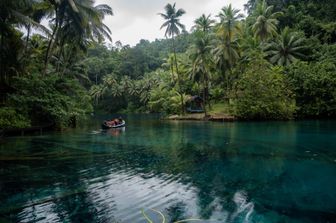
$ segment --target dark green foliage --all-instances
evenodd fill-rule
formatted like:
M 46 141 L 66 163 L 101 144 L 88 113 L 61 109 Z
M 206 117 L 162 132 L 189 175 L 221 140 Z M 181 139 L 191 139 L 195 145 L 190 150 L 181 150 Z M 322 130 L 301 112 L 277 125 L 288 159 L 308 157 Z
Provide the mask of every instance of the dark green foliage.
M 273 64 L 281 66 L 287 66 L 301 58 L 302 59 L 306 57 L 303 53 L 303 52 L 305 48 L 304 38 L 300 38 L 298 34 L 290 31 L 288 27 L 286 27 L 278 37 L 273 41 L 269 44 L 266 45 L 265 49 L 264 49 L 270 62 Z
M 112 111 L 129 110 L 133 107 L 141 110 L 148 109 L 147 102 L 151 92 L 152 80 L 156 80 L 156 70 L 159 74 L 162 67 L 171 51 L 172 40 L 168 39 L 164 39 L 151 42 L 142 39 L 136 46 L 132 47 L 123 46 L 120 44 L 116 47 L 109 49 L 100 45 L 93 45 L 89 48 L 87 57 L 85 63 L 87 67 L 90 80 L 98 85 L 91 88 L 91 94 L 98 102 L 97 108 L 107 111 Z M 176 51 L 185 53 L 193 40 L 194 34 L 189 34 L 185 33 L 175 38 Z M 103 90 L 99 84 L 104 85 L 104 78 L 112 75 L 116 81 L 114 85 L 108 87 L 108 90 Z M 123 88 L 126 79 L 132 86 L 132 91 Z M 186 83 L 182 86 L 185 87 Z
M 326 60 L 321 62 L 313 62 L 309 63 L 301 62 L 295 64 L 289 67 L 288 72 L 288 78 L 293 87 L 294 91 L 296 95 L 296 100 L 298 108 L 298 115 L 305 117 L 336 117 L 336 68 L 335 61 L 331 62 Z
M 259 120 L 272 119 L 292 119 L 296 108 L 294 99 L 291 92 L 290 92 L 280 67 L 273 67 L 265 61 L 259 59 L 254 62 L 249 64 L 245 72 L 236 84 L 236 97 L 234 101 L 234 112 L 237 117 L 244 119 L 255 119 Z
M 156 112 L 154 113 L 163 112 L 169 114 L 177 114 L 179 113 L 180 105 L 180 97 L 178 92 L 176 91 L 167 89 L 161 86 L 157 88 L 154 88 L 151 92 L 149 104 L 149 108 L 151 112 Z
M 336 44 L 329 45 L 325 44 L 323 45 L 318 45 L 318 48 L 316 48 L 313 55 L 314 55 L 314 61 L 326 62 L 327 61 L 336 64 Z
M 14 108 L 8 107 L 2 107 L 4 108 L 0 108 L 0 129 L 5 128 L 22 128 L 29 127 L 30 125 L 30 120 L 25 116 L 18 113 L 17 112 Z
M 144 111 L 174 113 L 184 113 L 185 102 L 192 95 L 200 95 L 210 106 L 210 101 L 219 103 L 234 101 L 232 109 L 238 117 L 246 119 L 291 119 L 298 104 L 298 116 L 321 117 L 335 117 L 336 18 L 336 0 L 249 0 L 247 4 L 248 14 L 246 18 L 230 5 L 218 9 L 218 22 L 205 15 L 195 20 L 195 26 L 190 34 L 185 31 L 184 26 L 179 20 L 185 11 L 168 3 L 160 15 L 164 18 L 162 26 L 166 31 L 166 36 L 171 38 L 152 41 L 142 40 L 135 46 L 123 45 L 119 40 L 114 45 L 103 43 L 104 38 L 110 39 L 109 28 L 102 23 L 105 15 L 112 15 L 112 9 L 106 5 L 97 5 L 92 0 L 75 0 L 43 1 L 24 0 L 20 1 L 0 1 L 0 71 L 1 75 L 0 90 L 0 101 L 4 107 L 1 114 L 9 113 L 1 121 L 3 126 L 12 123 L 14 127 L 25 126 L 31 123 L 55 122 L 59 126 L 66 127 L 71 120 L 77 119 L 92 111 L 92 100 L 96 107 L 105 111 Z M 46 18 L 50 21 L 49 31 L 40 22 Z M 280 67 L 273 67 L 266 60 Z M 12 120 L 16 115 L 18 123 Z M 286 74 L 282 71 L 286 66 Z
M 101 45 L 93 45 L 89 48 L 87 57 L 84 63 L 87 65 L 88 73 L 90 80 L 95 83 L 97 78 L 97 83 L 101 83 L 103 76 L 113 73 L 120 77 L 123 76 L 128 76 L 132 79 L 140 79 L 147 73 L 154 71 L 160 68 L 166 58 L 170 53 L 172 44 L 171 40 L 164 39 L 151 42 L 142 39 L 135 47 L 130 47 L 120 46 L 122 49 L 115 48 L 109 49 Z M 176 45 L 176 51 L 183 53 L 186 51 L 192 42 L 193 35 L 188 34 L 184 34 L 177 37 L 175 41 Z
M 6 83 L 8 84 L 10 78 L 15 75 L 18 73 L 16 72 L 22 72 L 23 67 L 19 60 L 20 58 L 20 51 L 23 46 L 23 44 L 21 40 L 21 33 L 13 29 L 13 31 L 8 33 L 6 36 L 1 37 L 3 42 L 0 46 L 0 78 L 1 76 L 0 84 L 2 85 Z
M 66 127 L 74 124 L 75 120 L 80 119 L 92 111 L 91 99 L 86 88 L 90 87 L 91 83 L 88 77 L 86 67 L 82 60 L 85 55 L 87 47 L 94 42 L 102 42 L 105 38 L 110 39 L 109 28 L 102 23 L 105 15 L 112 15 L 112 9 L 106 5 L 96 5 L 94 1 L 86 0 L 32 1 L 34 0 L 10 1 L 0 1 L 0 99 L 1 103 L 7 107 L 1 110 L 1 127 L 25 127 L 30 124 L 35 125 L 46 123 L 54 123 L 59 127 Z M 49 30 L 40 23 L 45 17 L 50 21 Z M 39 34 L 35 34 L 38 29 Z M 13 119 L 16 115 L 18 119 Z
M 85 118 L 86 115 L 92 112 L 91 99 L 84 88 L 79 84 L 77 80 L 68 78 L 61 78 L 57 76 L 49 76 L 42 78 L 41 75 L 29 75 L 31 76 L 16 78 L 12 85 L 17 90 L 9 96 L 9 104 L 18 109 L 22 113 L 28 113 L 33 122 L 42 123 L 48 123 L 52 122 L 56 124 L 60 127 L 64 127 L 68 126 L 72 118 L 80 119 Z

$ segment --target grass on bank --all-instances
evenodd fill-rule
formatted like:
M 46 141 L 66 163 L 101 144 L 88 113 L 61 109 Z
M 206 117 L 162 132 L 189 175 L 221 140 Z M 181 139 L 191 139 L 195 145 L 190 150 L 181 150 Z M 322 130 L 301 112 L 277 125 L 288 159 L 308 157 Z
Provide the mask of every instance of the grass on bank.
M 220 103 L 216 103 L 211 105 L 211 109 L 208 111 L 209 115 L 219 115 L 217 114 L 226 115 L 232 115 L 230 111 L 230 107 L 228 103 L 222 102 L 218 102 Z

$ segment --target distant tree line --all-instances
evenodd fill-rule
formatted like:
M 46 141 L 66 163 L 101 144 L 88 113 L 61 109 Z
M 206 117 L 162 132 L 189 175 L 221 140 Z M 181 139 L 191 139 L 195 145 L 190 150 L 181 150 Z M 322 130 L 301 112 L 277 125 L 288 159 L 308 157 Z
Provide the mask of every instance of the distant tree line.
M 200 95 L 205 101 L 205 110 L 210 109 L 213 103 L 228 103 L 230 113 L 242 119 L 278 119 L 335 117 L 335 86 L 335 54 L 335 32 L 334 1 L 307 1 L 251 1 L 245 5 L 248 13 L 246 17 L 230 5 L 224 7 L 215 15 L 203 15 L 195 20 L 195 24 L 189 34 L 179 20 L 185 14 L 185 10 L 176 8 L 176 4 L 167 4 L 160 16 L 163 20 L 162 28 L 165 32 L 167 40 L 158 40 L 151 43 L 143 40 L 135 47 L 124 49 L 104 49 L 111 61 L 121 57 L 120 62 L 115 64 L 113 69 L 106 72 L 100 68 L 99 75 L 99 83 L 91 88 L 91 94 L 95 99 L 97 106 L 104 110 L 109 110 L 164 112 L 168 114 L 185 113 L 185 104 L 192 95 Z M 114 82 L 106 77 L 113 77 Z M 121 72 L 122 66 L 127 70 Z M 92 59 L 89 53 L 88 61 Z M 94 70 L 91 74 L 98 74 Z
M 152 42 L 143 39 L 135 46 L 123 45 L 121 40 L 112 45 L 105 42 L 111 40 L 110 30 L 103 22 L 105 16 L 113 15 L 111 7 L 104 5 L 95 5 L 94 1 L 86 0 L 24 0 L 20 1 L 0 1 L 0 128 L 23 127 L 51 121 L 61 128 L 69 125 L 95 110 L 133 112 L 161 112 L 169 114 L 184 114 L 187 101 L 194 95 L 198 95 L 204 99 L 204 108 L 207 113 L 215 103 L 227 104 L 230 113 L 242 119 L 265 119 L 322 118 L 335 117 L 336 111 L 336 10 L 335 0 L 308 0 L 304 1 L 288 0 L 249 0 L 246 5 L 247 17 L 230 5 L 219 8 L 215 15 L 203 15 L 195 20 L 193 28 L 188 32 L 180 20 L 188 10 L 177 8 L 176 4 L 167 4 L 157 17 L 162 20 L 162 27 L 157 27 L 165 30 L 165 36 Z M 48 25 L 44 26 L 41 21 L 48 21 Z

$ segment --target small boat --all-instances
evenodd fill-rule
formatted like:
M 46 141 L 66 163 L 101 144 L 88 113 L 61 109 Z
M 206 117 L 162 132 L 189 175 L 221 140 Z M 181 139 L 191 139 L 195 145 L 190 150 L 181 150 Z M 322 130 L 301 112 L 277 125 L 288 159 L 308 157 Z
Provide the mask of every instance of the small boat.
M 110 125 L 106 122 L 108 121 L 104 121 L 104 123 L 102 125 L 102 129 L 107 129 L 116 128 L 120 128 L 124 127 L 126 123 L 125 122 L 123 119 L 122 122 L 120 124 L 114 125 Z

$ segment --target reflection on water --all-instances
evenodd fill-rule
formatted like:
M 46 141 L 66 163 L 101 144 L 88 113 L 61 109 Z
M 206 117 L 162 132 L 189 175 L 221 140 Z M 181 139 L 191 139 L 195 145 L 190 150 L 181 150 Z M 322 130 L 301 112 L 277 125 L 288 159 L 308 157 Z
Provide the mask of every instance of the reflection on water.
M 230 222 L 234 222 L 234 221 L 240 214 L 245 213 L 244 215 L 243 222 L 249 222 L 251 214 L 253 213 L 254 206 L 253 202 L 248 202 L 247 199 L 247 193 L 243 191 L 239 191 L 234 194 L 233 201 L 235 202 L 236 206 L 236 208 L 234 212 L 231 217 Z
M 128 124 L 127 128 L 103 131 L 99 129 L 101 117 L 76 130 L 72 131 L 41 136 L 10 138 L 0 144 L 0 222 L 146 222 L 140 210 L 144 209 L 153 222 L 160 222 L 161 217 L 150 209 L 161 211 L 170 222 L 191 218 L 199 218 L 206 222 L 248 223 L 289 222 L 336 222 L 336 150 L 336 122 L 324 122 L 224 123 L 182 122 L 164 122 L 150 116 L 129 116 L 126 120 Z
M 103 131 L 103 132 L 112 136 L 117 137 L 119 136 L 126 131 L 126 127 L 122 127 L 120 128 L 114 128 Z

